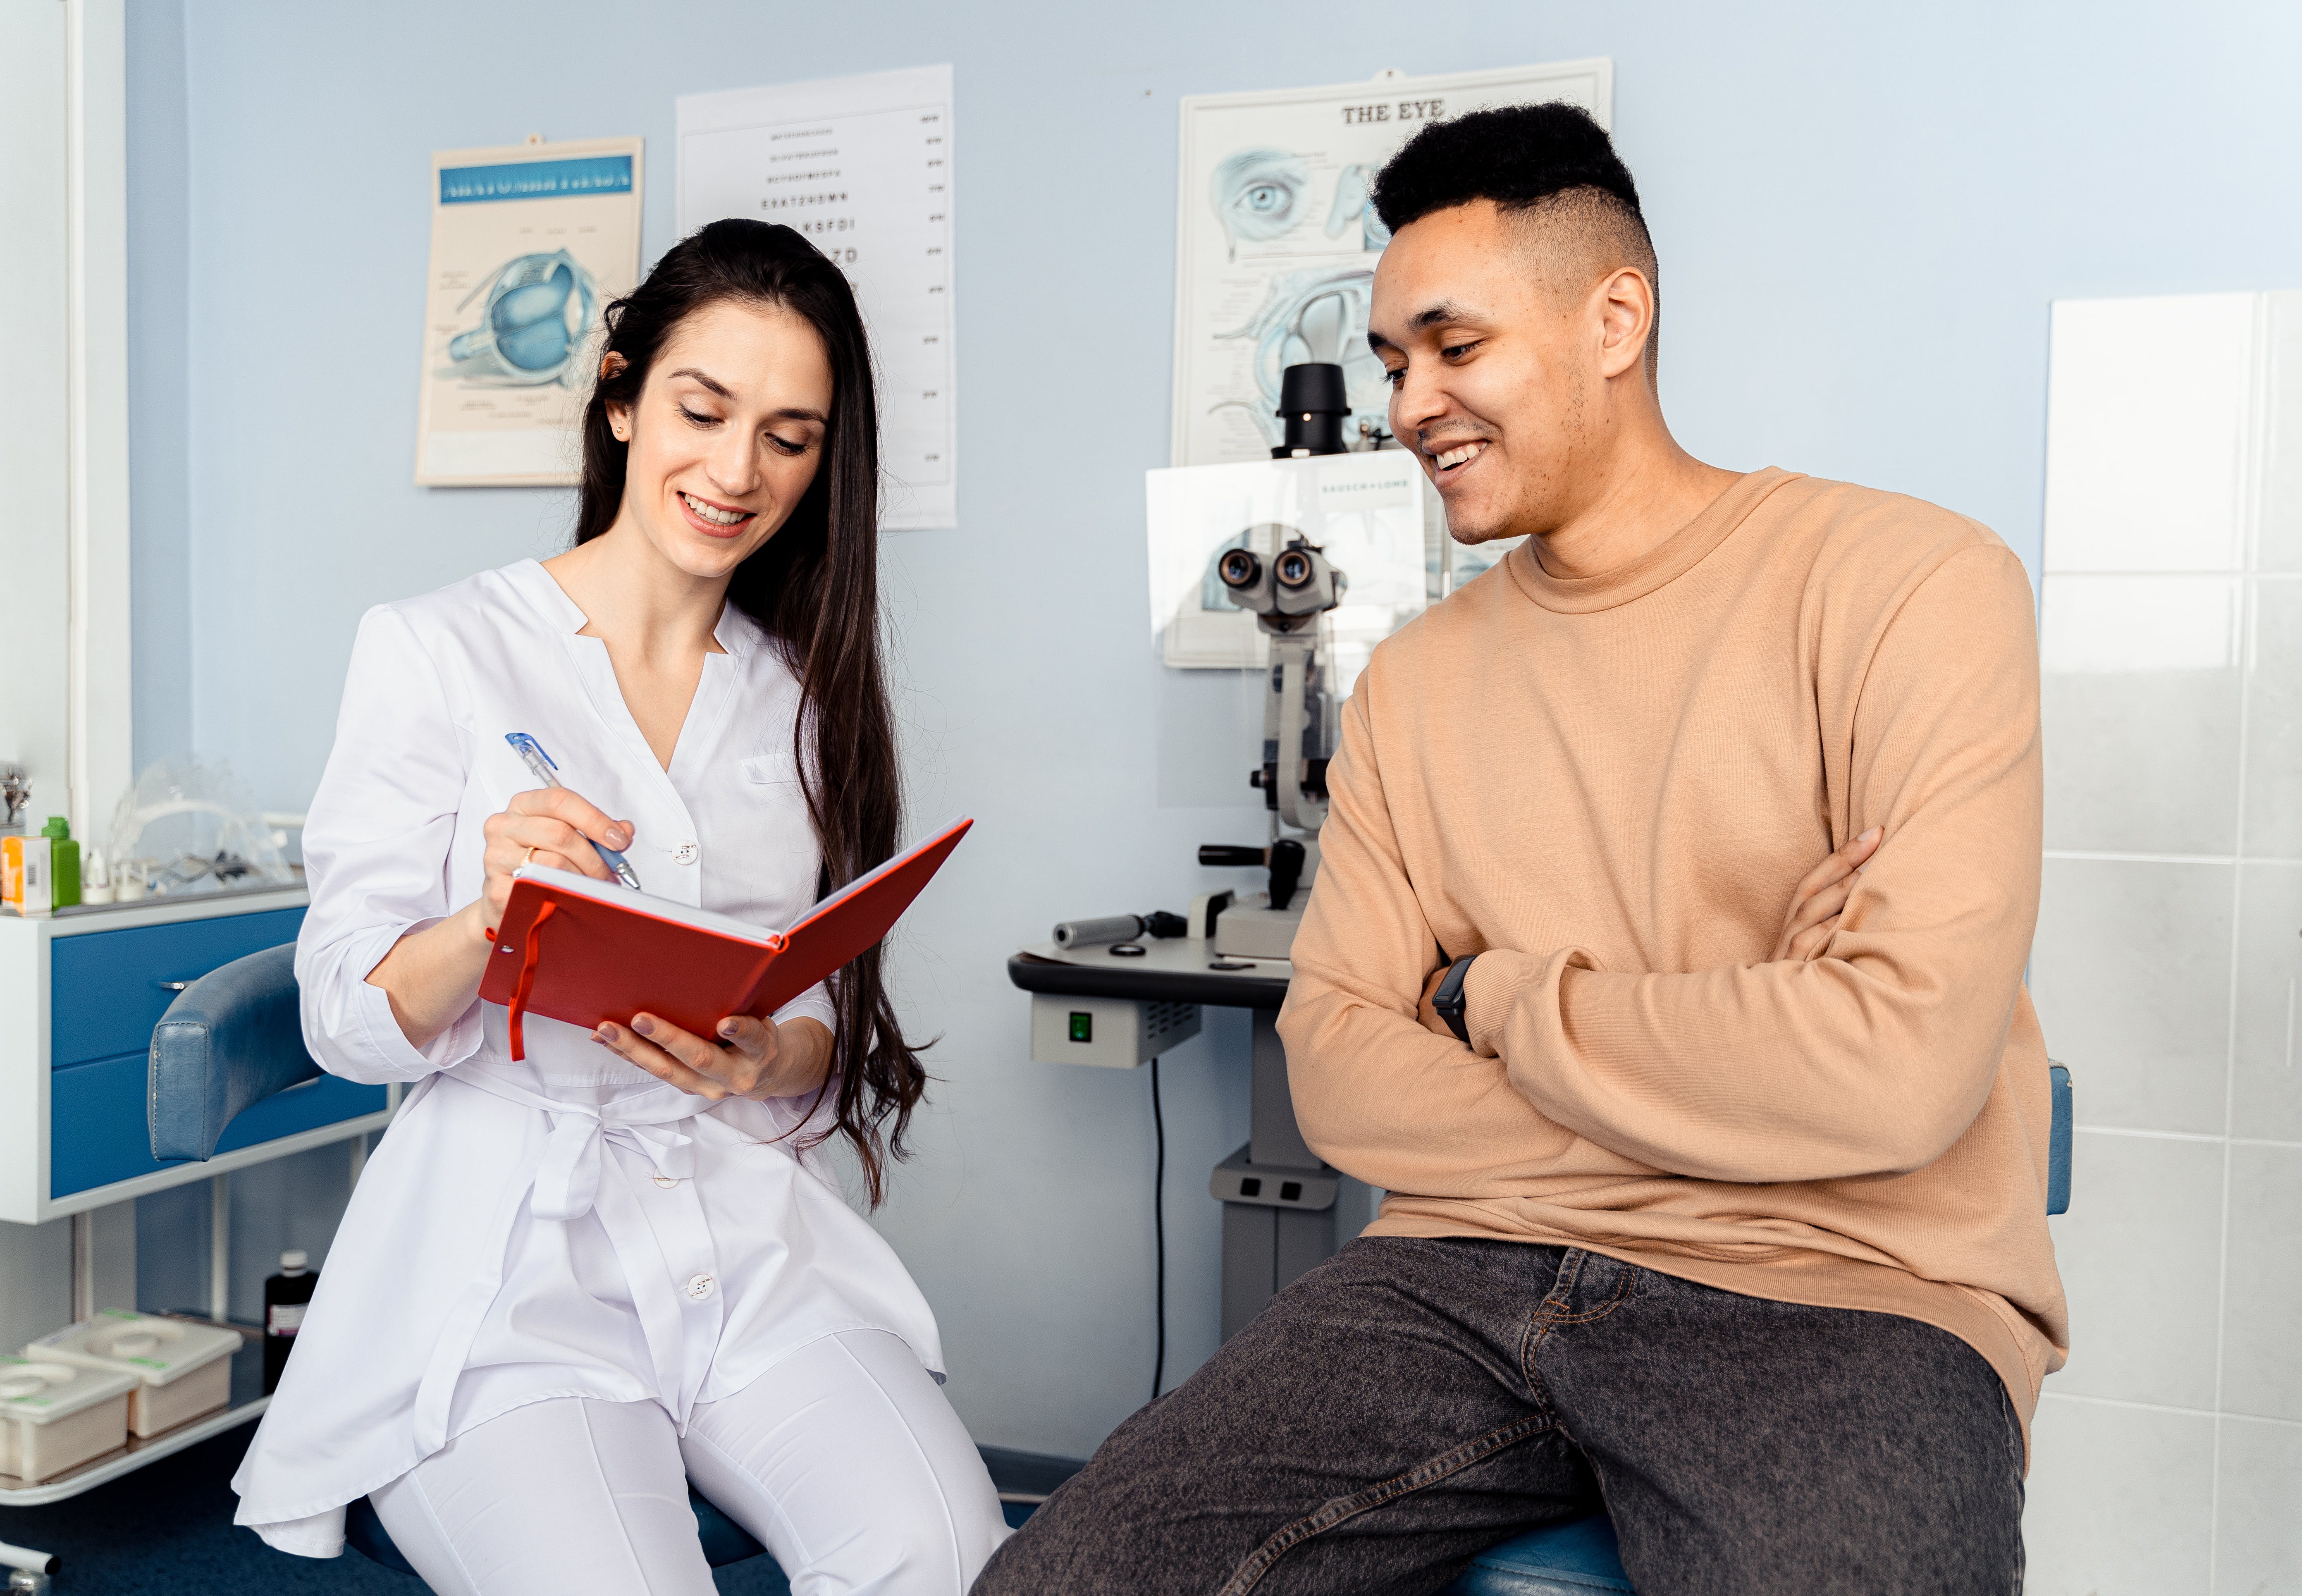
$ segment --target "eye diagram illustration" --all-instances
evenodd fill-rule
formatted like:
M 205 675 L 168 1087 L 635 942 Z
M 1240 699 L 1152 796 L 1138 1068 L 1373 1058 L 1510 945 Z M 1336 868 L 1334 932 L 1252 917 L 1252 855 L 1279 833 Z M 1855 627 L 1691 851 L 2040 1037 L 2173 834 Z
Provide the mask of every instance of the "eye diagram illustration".
M 1211 204 L 1228 237 L 1231 259 L 1235 261 L 1239 242 L 1266 242 L 1290 231 L 1304 217 L 1310 179 L 1306 164 L 1297 156 L 1277 149 L 1254 148 L 1236 152 L 1216 165 L 1211 180 Z
M 1371 182 L 1375 168 L 1364 164 L 1348 164 L 1338 173 L 1334 200 L 1323 228 L 1328 238 L 1340 238 L 1348 225 L 1355 221 L 1359 224 L 1361 250 L 1378 251 L 1388 246 L 1391 231 L 1382 223 L 1371 198 Z
M 598 294 L 590 273 L 565 250 L 517 256 L 484 280 L 457 307 L 460 312 L 485 295 L 480 324 L 452 338 L 448 346 L 451 374 L 473 385 L 494 387 L 540 386 L 559 382 L 573 388 L 582 380 L 576 358 L 592 317 Z
M 1260 399 L 1253 407 L 1242 400 L 1226 400 L 1210 411 L 1235 405 L 1248 408 L 1271 445 L 1277 446 L 1284 435 L 1276 412 L 1284 366 L 1310 360 L 1342 365 L 1352 413 L 1344 428 L 1347 439 L 1357 436 L 1360 421 L 1386 425 L 1390 394 L 1382 364 L 1365 344 L 1374 273 L 1365 266 L 1315 266 L 1273 279 L 1262 308 L 1246 323 L 1217 337 L 1256 340 L 1253 370 Z

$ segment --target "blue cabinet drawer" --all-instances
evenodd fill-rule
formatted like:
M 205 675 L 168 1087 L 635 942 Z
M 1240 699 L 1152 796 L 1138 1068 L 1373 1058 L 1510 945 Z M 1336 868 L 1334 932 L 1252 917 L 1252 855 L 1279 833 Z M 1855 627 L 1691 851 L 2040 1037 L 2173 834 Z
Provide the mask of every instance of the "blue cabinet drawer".
M 51 1077 L 50 1121 L 51 1199 L 182 1165 L 152 1160 L 147 1123 L 148 1050 L 56 1070 Z M 230 1121 L 216 1148 L 219 1155 L 385 1109 L 387 1089 L 323 1075 L 315 1081 L 282 1091 L 249 1107 Z
M 178 994 L 162 987 L 161 982 L 195 979 L 239 957 L 295 940 L 306 911 L 299 907 L 57 937 L 51 939 L 50 1063 L 56 1069 L 148 1049 L 152 1030 Z

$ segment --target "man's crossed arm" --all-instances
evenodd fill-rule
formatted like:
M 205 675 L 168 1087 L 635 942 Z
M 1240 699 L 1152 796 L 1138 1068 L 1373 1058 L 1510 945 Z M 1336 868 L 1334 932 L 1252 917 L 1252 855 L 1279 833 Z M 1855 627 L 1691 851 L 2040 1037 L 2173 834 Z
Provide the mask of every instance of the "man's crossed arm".
M 1378 1185 L 1436 1197 L 1474 1197 L 1554 1172 L 1575 1138 L 1654 1170 L 1722 1181 L 1777 1182 L 1901 1173 L 1932 1163 L 1966 1131 L 1995 1079 L 2036 911 L 2037 803 L 2035 666 L 2027 609 L 2012 615 L 2004 657 L 1943 650 L 1928 612 L 2028 604 L 1974 552 L 1953 559 L 1912 597 L 1876 651 L 1858 714 L 1851 791 L 1831 807 L 1863 831 L 1794 888 L 1772 958 L 1687 972 L 1608 970 L 1584 948 L 1484 949 L 1464 982 L 1468 1047 L 1429 1013 L 1437 945 L 1407 873 L 1385 801 L 1363 701 L 1348 703 L 1317 888 L 1296 948 L 1296 982 L 1282 1019 L 1298 1116 L 1310 1143 L 1332 1162 Z

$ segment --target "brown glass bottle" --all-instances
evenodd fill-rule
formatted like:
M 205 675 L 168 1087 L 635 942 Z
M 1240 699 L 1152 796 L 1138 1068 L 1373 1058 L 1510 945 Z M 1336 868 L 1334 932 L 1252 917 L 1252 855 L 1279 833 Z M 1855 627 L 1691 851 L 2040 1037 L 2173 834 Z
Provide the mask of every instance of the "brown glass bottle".
M 301 1250 L 290 1250 L 281 1255 L 281 1272 L 265 1281 L 265 1370 L 263 1389 L 266 1395 L 275 1391 L 316 1282 L 317 1273 L 308 1268 L 308 1256 Z

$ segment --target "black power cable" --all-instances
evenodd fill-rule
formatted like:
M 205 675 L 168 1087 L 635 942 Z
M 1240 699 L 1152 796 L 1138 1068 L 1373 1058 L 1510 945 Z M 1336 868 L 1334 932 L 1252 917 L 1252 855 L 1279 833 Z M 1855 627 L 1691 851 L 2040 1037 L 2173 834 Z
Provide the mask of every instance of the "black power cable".
M 1166 1348 L 1166 1327 L 1164 1307 L 1165 1265 L 1164 1224 L 1164 1121 L 1160 1095 L 1159 1056 L 1151 1058 L 1151 1095 L 1156 1140 L 1156 1155 L 1155 1166 L 1155 1231 L 1156 1261 L 1155 1290 L 1156 1340 L 1153 1398 L 1159 1396 L 1164 1381 L 1164 1365 Z

